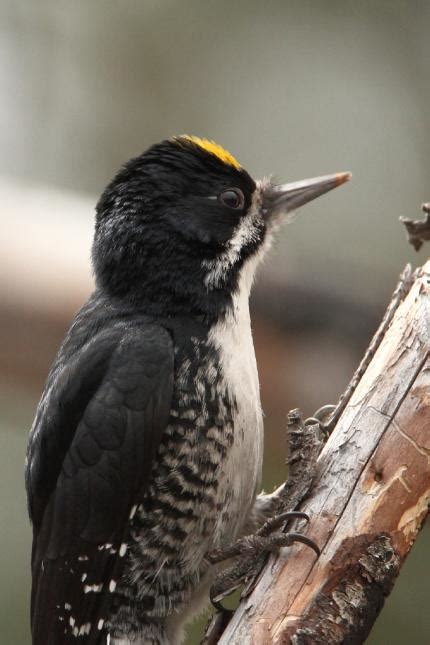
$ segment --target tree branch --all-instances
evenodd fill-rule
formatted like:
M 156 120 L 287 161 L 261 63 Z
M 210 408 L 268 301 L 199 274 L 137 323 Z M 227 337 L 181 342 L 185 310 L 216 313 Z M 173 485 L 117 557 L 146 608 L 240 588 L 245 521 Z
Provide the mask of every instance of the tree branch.
M 317 472 L 309 496 L 301 508 L 311 517 L 308 534 L 323 550 L 318 560 L 311 550 L 300 545 L 282 549 L 278 557 L 272 556 L 252 594 L 241 603 L 219 640 L 222 645 L 285 643 L 295 644 L 360 643 L 365 640 L 427 515 L 430 497 L 430 301 L 430 261 L 415 276 L 414 284 L 405 299 L 398 307 L 370 363 L 359 381 L 317 463 Z

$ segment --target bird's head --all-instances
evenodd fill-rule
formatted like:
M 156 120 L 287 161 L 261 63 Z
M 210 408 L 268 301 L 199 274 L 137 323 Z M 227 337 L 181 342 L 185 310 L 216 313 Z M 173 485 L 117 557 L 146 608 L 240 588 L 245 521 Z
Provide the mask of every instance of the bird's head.
M 190 136 L 181 136 L 155 145 L 141 155 L 125 164 L 103 193 L 97 206 L 96 228 L 93 249 L 93 263 L 98 287 L 116 296 L 130 299 L 156 314 L 194 314 L 209 318 L 219 317 L 228 311 L 238 290 L 249 290 L 255 268 L 269 241 L 271 232 L 282 216 L 349 180 L 348 172 L 278 186 L 269 180 L 255 181 L 230 153 L 212 141 Z

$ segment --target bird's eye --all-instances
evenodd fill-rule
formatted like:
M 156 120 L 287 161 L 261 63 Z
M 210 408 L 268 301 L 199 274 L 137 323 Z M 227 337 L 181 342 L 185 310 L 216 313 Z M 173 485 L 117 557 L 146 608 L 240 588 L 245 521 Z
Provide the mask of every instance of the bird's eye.
M 222 192 L 219 196 L 219 201 L 225 206 L 231 209 L 238 210 L 243 208 L 245 201 L 244 195 L 242 191 L 238 188 L 231 188 Z

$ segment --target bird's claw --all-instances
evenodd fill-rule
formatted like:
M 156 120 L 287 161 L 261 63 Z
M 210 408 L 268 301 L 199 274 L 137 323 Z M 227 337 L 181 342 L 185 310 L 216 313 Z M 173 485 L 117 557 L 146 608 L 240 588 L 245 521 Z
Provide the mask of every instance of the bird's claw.
M 325 440 L 327 440 L 329 436 L 331 428 L 331 421 L 336 410 L 337 406 L 331 404 L 327 404 L 320 407 L 312 416 L 308 418 L 304 421 L 304 425 L 308 426 L 313 425 L 318 425 L 319 429 L 321 432 Z
M 313 540 L 298 532 L 285 532 L 281 528 L 286 522 L 296 519 L 301 519 L 309 522 L 308 514 L 298 511 L 283 513 L 268 519 L 256 533 L 239 539 L 234 545 L 225 549 L 220 549 L 212 552 L 207 556 L 209 561 L 213 564 L 236 557 L 234 564 L 218 574 L 210 590 L 210 599 L 215 608 L 220 611 L 224 610 L 221 601 L 241 586 L 244 585 L 240 598 L 247 597 L 254 587 L 256 580 L 265 564 L 269 553 L 276 552 L 282 547 L 290 546 L 297 542 L 304 544 L 312 549 L 319 557 L 320 549 Z

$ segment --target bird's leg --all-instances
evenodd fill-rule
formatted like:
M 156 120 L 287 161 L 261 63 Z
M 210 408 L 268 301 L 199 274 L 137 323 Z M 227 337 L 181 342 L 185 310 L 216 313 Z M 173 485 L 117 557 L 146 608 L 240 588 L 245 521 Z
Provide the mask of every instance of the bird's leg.
M 241 585 L 246 585 L 241 596 L 245 597 L 250 591 L 249 586 L 264 565 L 267 557 L 272 552 L 276 552 L 282 547 L 290 546 L 298 541 L 312 548 L 319 556 L 320 552 L 315 542 L 301 533 L 282 531 L 287 522 L 296 519 L 302 519 L 308 522 L 310 518 L 304 513 L 295 511 L 282 513 L 267 520 L 257 532 L 239 539 L 234 545 L 226 549 L 215 550 L 209 554 L 208 560 L 213 564 L 235 557 L 239 557 L 233 564 L 218 575 L 210 591 L 210 598 L 213 605 L 220 611 L 224 609 L 220 603 L 223 598 L 233 592 Z
M 289 413 L 287 420 L 287 433 L 290 450 L 288 461 L 289 469 L 289 479 L 271 494 L 258 496 L 247 527 L 251 532 L 228 548 L 211 552 L 207 557 L 211 564 L 234 558 L 233 564 L 220 573 L 216 578 L 210 593 L 211 601 L 218 610 L 222 609 L 221 600 L 243 584 L 242 598 L 247 596 L 253 589 L 270 553 L 284 546 L 290 546 L 296 542 L 304 543 L 319 554 L 318 546 L 309 538 L 298 531 L 287 532 L 288 525 L 293 521 L 300 520 L 310 521 L 307 515 L 295 510 L 309 491 L 315 472 L 315 464 L 323 443 L 320 437 L 318 425 L 303 424 L 299 410 L 294 410 Z

